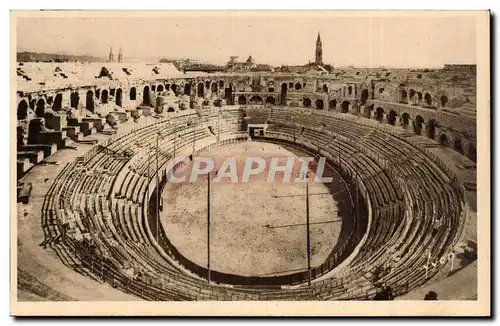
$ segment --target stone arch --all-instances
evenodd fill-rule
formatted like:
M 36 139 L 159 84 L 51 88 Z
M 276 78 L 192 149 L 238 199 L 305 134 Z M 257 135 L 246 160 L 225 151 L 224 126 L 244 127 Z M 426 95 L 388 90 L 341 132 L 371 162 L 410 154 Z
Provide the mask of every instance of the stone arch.
M 29 108 L 33 110 L 34 112 L 36 104 L 36 99 L 31 99 L 29 103 Z
M 473 143 L 471 143 L 468 148 L 467 153 L 467 157 L 471 160 L 475 162 L 476 162 L 476 149 Z
M 101 92 L 100 89 L 98 89 L 95 91 L 95 95 L 96 99 L 100 99 Z
M 387 120 L 388 124 L 392 125 L 394 126 L 396 122 L 398 115 L 396 111 L 392 110 L 391 110 L 387 116 Z
M 370 117 L 371 119 L 371 112 L 373 111 L 374 107 L 373 103 L 372 105 L 366 106 L 364 107 L 363 114 L 364 117 L 369 119 Z
M 242 95 L 241 94 L 238 98 L 238 104 L 241 105 L 245 105 L 246 103 L 246 97 Z
M 94 92 L 93 94 L 92 90 L 88 90 L 86 94 L 86 109 L 93 113 L 94 113 L 95 109 L 94 96 Z
M 250 102 L 251 104 L 258 105 L 262 105 L 263 103 L 263 101 L 261 97 L 256 95 L 255 95 L 251 97 Z
M 224 87 L 224 82 L 225 81 L 221 80 L 219 82 L 219 89 L 223 89 Z
M 454 140 L 454 149 L 458 152 L 462 154 L 464 154 L 462 141 L 460 137 L 456 136 Z
M 327 85 L 325 83 L 322 87 L 323 92 L 329 93 L 328 92 L 329 90 Z
M 409 103 L 408 102 L 408 96 L 407 91 L 403 89 L 404 90 L 400 90 L 400 101 L 398 102 L 405 104 Z
M 302 89 L 302 85 L 300 83 L 296 83 L 295 86 L 295 90 L 298 91 Z
M 63 98 L 61 93 L 57 93 L 54 99 L 54 101 L 52 107 L 53 110 L 61 110 L 62 108 L 62 102 Z
M 348 96 L 352 96 L 353 89 L 352 86 L 348 86 L 347 89 Z
M 155 92 L 156 90 L 156 85 L 152 85 L 151 87 L 151 91 Z
M 348 113 L 349 111 L 350 102 L 348 101 L 343 101 L 341 105 L 341 112 L 344 113 Z
M 156 92 L 160 93 L 164 90 L 164 86 L 160 84 L 160 85 L 157 86 L 156 91 Z
M 17 108 L 17 118 L 18 120 L 22 120 L 27 119 L 28 115 L 28 103 L 25 101 L 27 100 L 21 100 L 18 105 Z
M 36 106 L 35 113 L 37 117 L 44 117 L 45 111 L 45 100 L 42 98 L 41 98 L 36 102 Z
M 431 105 L 432 107 L 432 97 L 429 93 L 425 93 L 424 97 L 425 105 L 430 107 Z
M 170 87 L 171 85 L 167 83 L 166 85 L 165 83 L 165 90 L 170 90 Z
M 403 113 L 401 119 L 401 124 L 404 129 L 407 129 L 409 125 L 410 117 L 408 113 Z
M 379 93 L 380 94 L 381 94 L 386 90 L 382 87 L 381 88 L 380 87 L 378 91 Z
M 121 88 L 119 88 L 116 90 L 115 99 L 115 104 L 121 107 L 122 107 L 122 102 L 123 92 Z
M 376 111 L 375 112 L 375 120 L 380 121 L 378 122 L 383 122 L 384 111 L 381 107 L 377 107 Z
M 310 108 L 311 106 L 311 100 L 308 98 L 304 98 L 303 101 L 303 106 L 307 108 Z
M 129 95 L 130 100 L 131 100 L 135 101 L 137 96 L 136 92 L 136 88 L 134 87 L 133 86 L 130 90 Z
M 422 100 L 423 100 L 423 96 L 422 92 L 417 92 L 417 104 L 421 104 Z
M 101 92 L 101 103 L 103 104 L 107 104 L 108 102 L 108 91 L 109 90 L 105 89 Z
M 170 88 L 175 95 L 176 97 L 178 94 L 178 85 L 174 84 L 171 84 Z
M 293 82 L 289 82 L 288 84 L 288 88 L 291 89 L 295 88 L 294 87 L 294 83 Z
M 325 109 L 324 108 L 324 101 L 321 99 L 317 99 L 316 102 L 316 109 L 321 110 Z
M 144 106 L 148 106 L 152 107 L 151 98 L 150 90 L 149 86 L 145 86 L 143 89 L 143 102 L 142 100 Z
M 74 92 L 70 94 L 70 107 L 74 108 L 78 108 L 79 100 L 79 96 L 78 92 Z
M 281 88 L 281 104 L 286 104 L 287 91 L 288 91 L 287 83 L 282 83 Z
M 211 91 L 212 93 L 216 93 L 218 90 L 218 86 L 217 82 L 213 82 L 211 85 Z
M 268 96 L 266 99 L 266 103 L 268 104 L 275 105 L 275 98 L 271 96 Z
M 416 100 L 416 91 L 414 89 L 410 89 L 409 92 L 409 103 L 411 104 L 415 104 Z
M 211 82 L 208 80 L 206 81 L 205 82 L 205 87 L 206 89 L 210 89 Z
M 448 99 L 446 95 L 442 95 L 440 98 L 440 103 L 442 108 L 443 106 L 443 109 L 446 105 L 448 101 Z
M 431 139 L 435 139 L 435 135 L 437 124 L 436 120 L 432 119 L 430 120 L 429 121 L 427 127 L 427 132 L 426 130 L 427 137 Z
M 205 90 L 204 84 L 200 82 L 197 86 L 197 95 L 198 97 L 202 97 L 203 99 L 204 95 L 204 88 Z
M 361 104 L 363 105 L 365 104 L 369 97 L 369 93 L 368 89 L 363 89 L 361 93 Z
M 184 86 L 184 95 L 186 95 L 190 96 L 191 92 L 191 83 L 186 83 Z
M 332 110 L 336 110 L 337 104 L 337 103 L 336 99 L 332 99 L 334 100 L 330 100 L 329 103 L 329 109 Z
M 415 134 L 420 135 L 421 135 L 422 127 L 424 120 L 419 114 L 415 119 L 413 123 L 414 129 Z
M 176 110 L 172 107 L 168 107 L 167 112 L 168 113 L 176 112 L 174 111 Z
M 446 134 L 444 133 L 440 135 L 439 139 L 439 143 L 444 146 L 448 146 L 449 145 L 448 140 L 448 138 Z

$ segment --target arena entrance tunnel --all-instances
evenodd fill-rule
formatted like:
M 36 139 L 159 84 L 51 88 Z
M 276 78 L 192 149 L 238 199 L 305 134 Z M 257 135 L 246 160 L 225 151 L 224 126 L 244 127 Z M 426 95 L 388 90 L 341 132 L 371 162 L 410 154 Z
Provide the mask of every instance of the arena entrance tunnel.
M 319 265 L 313 266 L 309 269 L 304 269 L 292 271 L 285 271 L 271 275 L 241 275 L 208 268 L 196 263 L 180 251 L 169 238 L 159 220 L 161 211 L 169 209 L 160 197 L 169 180 L 165 171 L 159 174 L 159 187 L 155 187 L 151 192 L 149 200 L 145 199 L 148 204 L 145 222 L 153 235 L 157 235 L 157 242 L 160 248 L 187 271 L 195 274 L 202 279 L 210 279 L 210 283 L 249 287 L 281 288 L 282 286 L 299 285 L 315 279 L 332 271 L 341 264 L 354 258 L 368 227 L 371 212 L 367 203 L 369 199 L 367 195 L 348 171 L 343 169 L 330 159 L 326 158 L 326 165 L 334 169 L 337 174 L 343 181 L 349 194 L 350 200 L 342 201 L 346 203 L 339 206 L 339 214 L 344 213 L 343 220 L 342 227 L 337 243 L 332 243 L 327 259 Z M 293 147 L 318 159 L 319 154 L 303 145 L 287 141 L 263 137 L 259 137 L 255 142 L 280 144 Z M 187 162 L 180 162 L 174 166 L 173 170 L 180 168 Z M 337 195 L 333 190 L 329 192 L 332 197 Z M 307 236 L 304 228 L 304 238 Z M 357 207 L 353 207 L 357 202 Z

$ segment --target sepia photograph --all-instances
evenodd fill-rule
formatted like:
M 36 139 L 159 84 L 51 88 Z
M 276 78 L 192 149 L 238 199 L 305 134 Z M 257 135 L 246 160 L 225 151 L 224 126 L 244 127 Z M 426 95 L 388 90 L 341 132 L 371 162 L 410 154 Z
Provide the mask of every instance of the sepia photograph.
M 490 78 L 489 11 L 11 11 L 11 315 L 353 315 L 486 316 L 490 314 Z

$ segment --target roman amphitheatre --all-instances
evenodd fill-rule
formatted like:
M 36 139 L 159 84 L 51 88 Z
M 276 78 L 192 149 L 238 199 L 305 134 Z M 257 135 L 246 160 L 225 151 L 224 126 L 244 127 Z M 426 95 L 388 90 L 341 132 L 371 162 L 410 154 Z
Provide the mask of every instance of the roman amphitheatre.
M 439 69 L 340 68 L 323 65 L 321 40 L 318 34 L 315 62 L 302 66 L 274 67 L 257 64 L 251 56 L 243 63 L 234 57 L 221 69 L 186 66 L 178 62 L 128 63 L 110 53 L 109 62 L 18 62 L 16 67 L 17 157 L 17 288 L 19 301 L 147 300 L 152 301 L 238 300 L 373 300 L 390 291 L 390 298 L 420 300 L 431 290 L 442 299 L 474 300 L 477 296 L 476 173 L 476 65 L 446 65 Z M 312 177 L 320 158 L 326 158 L 325 175 L 332 176 L 332 183 L 270 183 L 257 179 L 245 184 L 211 182 L 212 174 L 201 177 L 194 183 L 169 183 L 169 172 L 184 173 L 200 155 L 220 160 L 231 155 L 239 162 L 248 156 L 275 157 L 315 157 L 309 171 Z

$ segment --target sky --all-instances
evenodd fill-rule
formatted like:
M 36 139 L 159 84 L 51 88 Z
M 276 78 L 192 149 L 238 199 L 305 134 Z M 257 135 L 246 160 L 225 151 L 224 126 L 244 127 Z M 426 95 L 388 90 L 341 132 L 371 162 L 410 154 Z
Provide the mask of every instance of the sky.
M 233 55 L 244 61 L 250 55 L 259 63 L 266 63 L 274 65 L 287 64 L 303 64 L 314 60 L 317 33 L 320 32 L 323 45 L 323 61 L 337 66 L 378 67 L 439 67 L 446 63 L 458 63 L 467 64 L 476 62 L 476 18 L 462 15 L 453 17 L 396 16 L 386 17 L 364 14 L 337 17 L 333 14 L 326 15 L 289 13 L 278 15 L 239 15 L 233 12 L 198 15 L 179 13 L 165 16 L 141 17 L 122 16 L 52 17 L 26 17 L 17 19 L 17 51 L 25 51 L 72 54 L 85 54 L 107 58 L 111 46 L 116 56 L 120 47 L 123 52 L 124 60 L 167 57 L 171 58 L 188 57 L 214 63 L 223 64 Z

